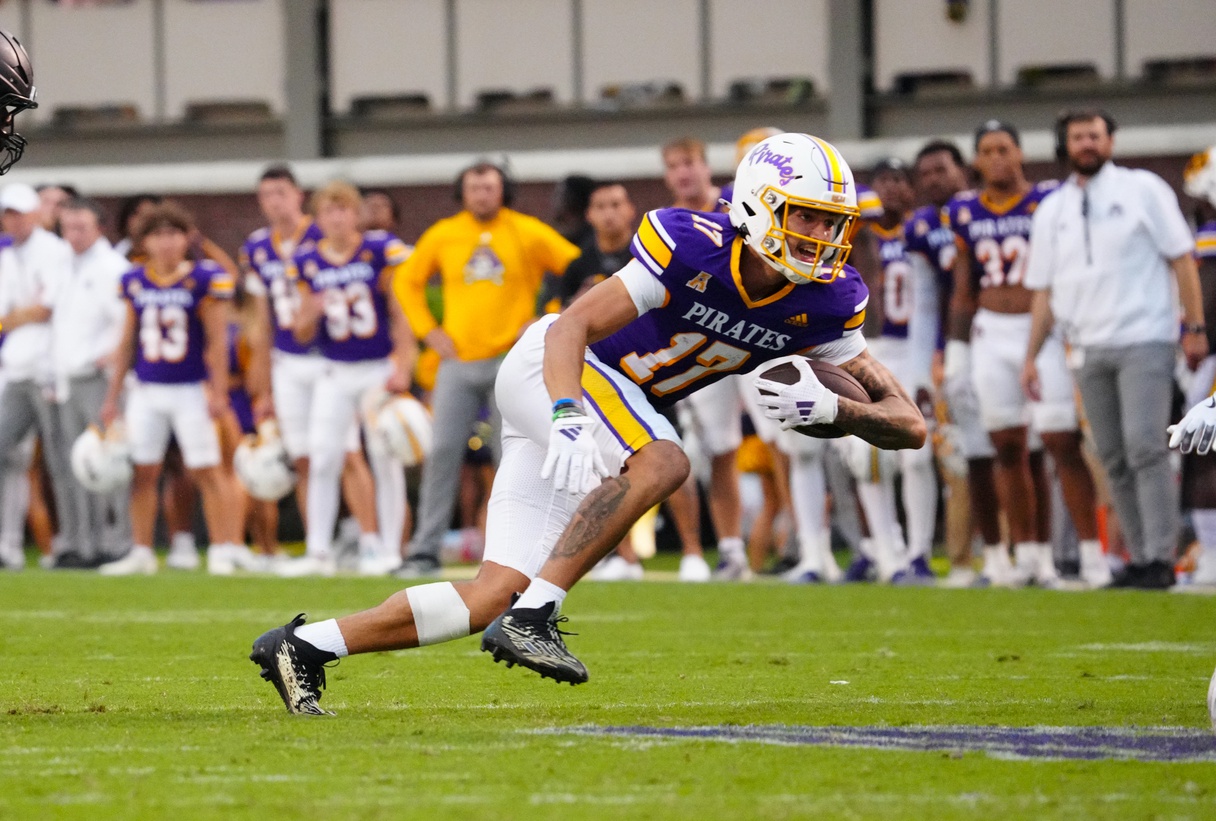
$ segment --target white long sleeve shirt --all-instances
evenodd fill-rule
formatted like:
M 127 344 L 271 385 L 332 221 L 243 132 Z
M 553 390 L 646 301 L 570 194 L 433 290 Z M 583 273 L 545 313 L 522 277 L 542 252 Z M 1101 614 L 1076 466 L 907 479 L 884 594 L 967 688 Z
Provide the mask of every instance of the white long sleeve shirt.
M 0 250 L 0 317 L 20 308 L 42 306 L 54 310 L 61 283 L 70 270 L 72 253 L 69 244 L 43 228 L 36 228 L 24 243 Z M 32 380 L 49 385 L 53 379 L 52 337 L 51 322 L 47 322 L 29 323 L 12 329 L 4 328 L 4 342 L 0 349 L 0 362 L 8 380 Z
M 82 253 L 73 255 L 69 271 L 63 282 L 53 309 L 52 321 L 54 364 L 57 386 L 62 397 L 70 378 L 91 375 L 99 370 L 98 363 L 115 349 L 120 341 L 126 317 L 126 306 L 119 292 L 119 279 L 132 266 L 127 259 L 115 251 L 103 236 Z

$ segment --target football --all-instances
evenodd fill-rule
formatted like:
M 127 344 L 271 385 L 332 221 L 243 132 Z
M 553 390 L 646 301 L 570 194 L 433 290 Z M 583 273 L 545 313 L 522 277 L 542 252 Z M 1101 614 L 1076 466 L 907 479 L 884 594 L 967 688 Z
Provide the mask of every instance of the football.
M 822 361 L 807 358 L 815 375 L 826 388 L 839 396 L 858 402 L 870 403 L 871 399 L 863 385 L 849 373 L 838 367 Z M 788 360 L 758 371 L 756 376 L 785 384 L 795 384 L 801 378 L 798 369 Z M 827 439 L 845 437 L 848 433 L 834 424 L 802 425 L 792 429 L 798 433 L 815 438 Z

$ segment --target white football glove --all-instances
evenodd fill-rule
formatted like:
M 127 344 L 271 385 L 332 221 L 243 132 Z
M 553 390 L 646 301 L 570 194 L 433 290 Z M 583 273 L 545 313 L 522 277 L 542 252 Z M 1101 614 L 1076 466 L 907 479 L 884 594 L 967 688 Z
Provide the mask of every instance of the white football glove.
M 760 377 L 756 378 L 753 383 L 757 390 L 770 392 L 769 394 L 761 393 L 758 402 L 763 409 L 766 417 L 780 421 L 783 430 L 805 425 L 829 424 L 835 421 L 838 411 L 838 396 L 825 388 L 815 375 L 809 363 L 801 357 L 790 360 L 800 375 L 799 382 L 787 385 Z
M 1178 424 L 1170 426 L 1166 432 L 1170 434 L 1169 447 L 1178 449 L 1183 453 L 1195 452 L 1201 456 L 1211 452 L 1216 432 L 1216 394 L 1205 399 L 1190 409 Z
M 555 486 L 572 494 L 586 494 L 596 487 L 608 472 L 594 439 L 594 428 L 597 421 L 580 411 L 572 408 L 552 421 L 548 451 L 541 470 L 541 478 L 554 480 Z

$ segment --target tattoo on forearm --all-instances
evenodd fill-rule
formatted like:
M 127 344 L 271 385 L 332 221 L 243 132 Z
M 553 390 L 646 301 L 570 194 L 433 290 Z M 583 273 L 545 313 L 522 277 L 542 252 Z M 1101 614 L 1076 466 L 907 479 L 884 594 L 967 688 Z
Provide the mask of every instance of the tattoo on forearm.
M 554 547 L 552 556 L 575 557 L 604 540 L 608 521 L 616 512 L 631 486 L 628 478 L 623 475 L 606 479 L 586 497 Z M 613 544 L 620 539 L 614 539 Z
M 913 430 L 923 425 L 923 418 L 919 409 L 889 371 L 867 353 L 840 365 L 864 386 L 873 400 L 872 405 L 844 400 L 840 403 L 836 422 L 843 428 L 880 448 L 894 449 L 918 446 Z

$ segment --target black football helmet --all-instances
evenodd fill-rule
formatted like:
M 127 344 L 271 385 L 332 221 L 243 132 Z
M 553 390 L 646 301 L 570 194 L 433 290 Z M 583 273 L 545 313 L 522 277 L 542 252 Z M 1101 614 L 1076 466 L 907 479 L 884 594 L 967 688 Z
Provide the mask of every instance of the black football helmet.
M 36 90 L 33 84 L 32 65 L 26 52 L 16 37 L 8 31 L 0 29 L 0 175 L 6 173 L 21 158 L 27 141 L 15 131 L 15 116 L 21 111 L 37 107 Z

